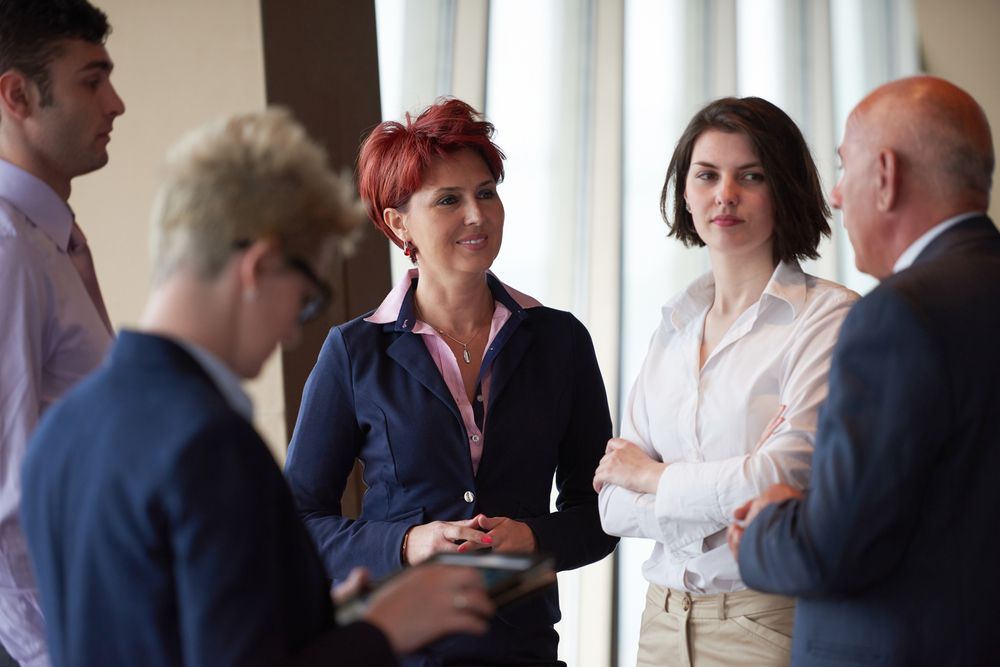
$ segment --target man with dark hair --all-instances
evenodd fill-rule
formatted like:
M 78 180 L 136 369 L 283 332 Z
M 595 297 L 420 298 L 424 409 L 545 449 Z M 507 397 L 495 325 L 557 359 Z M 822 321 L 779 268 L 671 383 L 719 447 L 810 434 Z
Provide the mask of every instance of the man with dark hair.
M 103 44 L 110 29 L 105 14 L 83 0 L 0 0 L 0 286 L 0 538 L 0 667 L 19 663 L 24 667 L 50 664 L 44 638 L 44 625 L 19 518 L 21 464 L 29 438 L 43 411 L 69 388 L 99 365 L 114 334 L 104 307 L 86 240 L 67 203 L 73 178 L 100 168 L 108 161 L 107 147 L 114 119 L 125 109 L 109 80 L 112 64 Z
M 881 284 L 855 305 L 845 321 L 832 360 L 827 401 L 820 413 L 810 487 L 805 496 L 786 485 L 775 485 L 736 512 L 736 518 L 751 521 L 747 529 L 731 526 L 729 540 L 745 582 L 754 589 L 798 597 L 791 658 L 793 665 L 1000 665 L 1000 644 L 996 639 L 1000 582 L 994 571 L 1000 559 L 1000 534 L 990 525 L 1000 510 L 1000 388 L 1000 355 L 995 344 L 1000 318 L 1000 234 L 987 216 L 995 160 L 988 119 L 968 93 L 941 79 L 923 76 L 888 83 L 871 93 L 851 112 L 839 152 L 845 172 L 829 199 L 842 212 L 859 269 L 881 280 Z

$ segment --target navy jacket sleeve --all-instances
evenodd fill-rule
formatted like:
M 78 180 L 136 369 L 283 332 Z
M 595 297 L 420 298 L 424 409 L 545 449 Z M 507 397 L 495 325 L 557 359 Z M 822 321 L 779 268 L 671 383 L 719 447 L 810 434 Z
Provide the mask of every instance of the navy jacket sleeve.
M 354 377 L 351 359 L 340 328 L 334 328 L 330 332 L 306 384 L 298 418 L 285 469 L 286 479 L 291 487 L 301 516 L 316 544 L 331 578 L 343 580 L 354 566 L 365 566 L 375 578 L 383 577 L 401 567 L 400 550 L 403 537 L 408 528 L 422 522 L 418 519 L 411 521 L 386 521 L 352 520 L 342 516 L 341 501 L 347 481 L 366 438 L 356 416 Z M 369 460 L 366 465 L 391 465 L 391 461 Z
M 845 595 L 880 580 L 897 566 L 916 529 L 921 512 L 930 511 L 934 499 L 925 497 L 924 490 L 944 447 L 956 408 L 943 350 L 928 319 L 904 295 L 883 285 L 857 304 L 846 320 L 831 364 L 829 400 L 821 410 L 809 493 L 801 500 L 769 506 L 750 524 L 741 543 L 739 560 L 742 579 L 752 588 L 792 596 L 808 597 Z
M 332 606 L 324 590 L 322 571 L 312 552 L 309 537 L 294 517 L 292 501 L 264 445 L 246 422 L 236 416 L 207 425 L 173 463 L 175 470 L 168 478 L 181 483 L 163 490 L 164 519 L 171 524 L 182 648 L 186 665 L 288 665 L 335 664 L 394 665 L 396 661 L 383 634 L 366 623 L 337 628 L 332 621 Z M 284 608 L 299 611 L 295 619 L 282 616 Z
M 570 371 L 574 377 L 571 386 L 569 417 L 566 431 L 558 444 L 558 462 L 556 471 L 557 511 L 533 518 L 521 518 L 536 534 L 540 551 L 550 553 L 555 557 L 557 570 L 574 569 L 601 559 L 613 550 L 619 538 L 607 535 L 601 526 L 598 507 L 598 498 L 592 484 L 596 469 L 605 451 L 607 442 L 613 435 L 605 389 L 591 338 L 585 327 L 574 318 L 572 322 L 571 342 L 574 362 Z

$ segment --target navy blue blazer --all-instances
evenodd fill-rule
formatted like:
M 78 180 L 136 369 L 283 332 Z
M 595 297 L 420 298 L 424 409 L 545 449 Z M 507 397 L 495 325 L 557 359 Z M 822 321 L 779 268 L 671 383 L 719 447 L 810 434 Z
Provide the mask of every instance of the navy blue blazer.
M 1000 273 L 1000 235 L 989 218 L 979 217 L 958 224 L 933 241 L 909 269 L 889 277 L 855 306 L 844 323 L 832 360 L 827 403 L 820 413 L 809 494 L 802 500 L 767 507 L 749 527 L 740 546 L 741 576 L 751 588 L 799 597 L 793 640 L 792 665 L 999 665 L 1000 645 L 995 636 L 1000 622 L 1000 532 L 991 524 L 1000 514 Z
M 326 578 L 311 539 L 298 518 L 278 466 L 252 426 L 229 406 L 203 368 L 181 347 L 163 338 L 123 331 L 104 366 L 81 383 L 45 415 L 31 441 L 23 469 L 23 524 L 40 590 L 52 661 L 55 666 L 158 666 L 381 665 L 397 664 L 385 636 L 364 622 L 336 629 Z
M 532 527 L 541 550 L 554 555 L 559 570 L 575 568 L 601 559 L 612 551 L 618 539 L 602 532 L 592 478 L 612 432 L 607 399 L 590 336 L 583 325 L 569 313 L 542 307 L 522 309 L 493 276 L 487 279 L 494 297 L 513 313 L 488 350 L 482 368 L 494 363 L 485 422 L 485 441 L 478 473 L 474 475 L 466 430 L 457 405 L 419 334 L 412 334 L 414 280 L 395 323 L 379 324 L 357 319 L 331 330 L 307 383 L 284 471 L 302 516 L 316 542 L 330 578 L 343 579 L 354 566 L 366 566 L 377 579 L 401 568 L 400 549 L 406 529 L 433 521 L 469 519 L 479 514 L 515 518 Z M 555 590 L 502 615 L 511 626 L 549 626 L 559 619 L 558 596 Z M 367 487 L 359 520 L 341 516 L 341 498 L 356 457 L 362 460 Z M 553 474 L 558 490 L 557 512 L 550 511 Z

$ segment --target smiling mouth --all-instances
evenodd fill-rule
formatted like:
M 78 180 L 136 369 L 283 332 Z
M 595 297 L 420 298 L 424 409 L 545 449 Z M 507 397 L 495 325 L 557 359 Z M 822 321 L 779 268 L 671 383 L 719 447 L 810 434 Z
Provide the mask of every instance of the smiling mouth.
M 473 246 L 482 244 L 486 241 L 487 237 L 481 237 L 481 238 L 465 241 L 461 241 L 457 242 L 458 244 L 465 245 Z

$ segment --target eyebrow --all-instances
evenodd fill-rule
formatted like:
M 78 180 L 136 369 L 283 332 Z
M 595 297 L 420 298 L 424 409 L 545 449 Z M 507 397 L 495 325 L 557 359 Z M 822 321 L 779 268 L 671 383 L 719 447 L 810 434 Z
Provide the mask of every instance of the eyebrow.
M 102 70 L 110 73 L 112 71 L 114 66 L 112 62 L 108 60 L 94 60 L 81 67 L 78 71 L 83 72 L 91 70 Z
M 460 191 L 464 188 L 457 186 L 447 186 L 436 189 L 436 192 L 451 192 Z M 492 178 L 482 182 L 474 187 L 479 188 L 487 185 L 491 185 L 495 183 L 495 182 Z
M 758 161 L 747 163 L 740 166 L 736 168 L 740 170 L 751 168 L 760 167 L 763 165 Z M 718 169 L 719 167 L 709 162 L 702 161 L 698 161 L 693 163 L 693 164 L 702 166 L 712 168 Z

